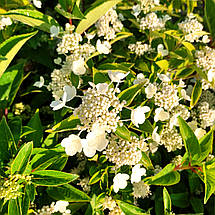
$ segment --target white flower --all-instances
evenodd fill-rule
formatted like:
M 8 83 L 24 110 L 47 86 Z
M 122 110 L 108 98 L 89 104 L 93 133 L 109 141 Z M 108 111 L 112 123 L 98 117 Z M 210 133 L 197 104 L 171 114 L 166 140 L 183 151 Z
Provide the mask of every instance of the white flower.
M 185 89 L 181 89 L 181 94 L 182 98 L 188 101 L 191 101 L 191 99 L 189 95 L 188 96 Z
M 74 61 L 73 60 L 72 66 L 72 70 L 75 75 L 81 75 L 85 74 L 86 70 L 84 58 L 79 58 L 78 60 Z
M 206 131 L 205 130 L 201 128 L 197 128 L 194 133 L 195 133 L 196 137 L 199 139 L 203 137 L 206 133 Z
M 106 138 L 105 128 L 99 127 L 98 125 L 94 125 L 92 128 L 92 131 L 87 134 L 86 139 L 82 140 L 83 151 L 86 156 L 88 157 L 92 157 L 96 154 L 96 150 L 99 151 L 103 151 L 106 147 L 108 145 L 108 141 Z
M 116 194 L 119 190 L 119 189 L 123 189 L 126 188 L 127 184 L 127 180 L 129 179 L 129 175 L 127 174 L 118 173 L 114 178 L 113 181 L 113 189 Z
M 163 110 L 165 109 L 161 108 L 157 108 L 155 111 L 154 121 L 156 122 L 160 120 L 160 121 L 164 121 L 169 119 L 169 113 Z
M 54 101 L 49 105 L 53 108 L 54 112 L 56 110 L 58 110 L 64 107 L 66 103 L 67 102 L 73 99 L 76 95 L 76 88 L 73 86 L 71 87 L 67 85 L 67 86 L 64 87 L 64 94 L 63 92 L 62 100 Z
M 152 154 L 156 152 L 158 149 L 158 142 L 153 141 L 153 143 L 152 141 L 149 145 L 150 150 Z
M 173 127 L 174 126 L 179 126 L 178 121 L 178 116 L 181 114 L 179 113 L 175 114 L 170 118 L 170 126 L 169 126 L 171 130 Z
M 131 113 L 131 120 L 133 124 L 137 127 L 139 127 L 138 123 L 139 124 L 143 124 L 145 121 L 145 113 L 150 111 L 150 108 L 148 106 L 144 106 L 142 107 L 141 106 L 137 107 L 138 108 L 132 110 Z
M 141 177 L 146 175 L 146 169 L 144 168 L 140 168 L 141 166 L 141 164 L 136 164 L 132 169 L 131 179 L 131 183 L 135 183 L 133 182 L 137 183 L 141 181 Z
M 210 82 L 215 81 L 215 70 L 214 69 L 210 69 L 208 72 L 208 81 Z
M 91 33 L 87 34 L 85 31 L 85 35 L 88 40 L 89 43 L 91 39 L 92 40 L 95 36 L 97 34 L 89 34 Z
M 52 25 L 50 28 L 50 31 L 51 35 L 49 36 L 54 37 L 58 36 L 58 35 L 60 31 L 60 30 L 59 26 Z
M 126 73 L 118 72 L 113 72 L 109 70 L 108 73 L 108 75 L 112 82 L 121 82 L 121 80 L 125 78 L 129 73 L 130 72 Z
M 207 36 L 209 35 L 204 35 L 202 38 L 202 42 L 205 43 L 209 43 L 210 41 L 209 37 Z
M 164 48 L 163 44 L 159 44 L 157 47 L 157 50 L 158 54 L 162 54 L 160 55 L 164 57 L 167 56 L 169 54 L 168 50 L 164 49 Z
M 144 77 L 145 76 L 141 73 L 139 73 L 136 77 L 136 78 L 133 82 L 133 84 L 139 84 L 143 83 L 144 84 L 148 84 L 149 83 L 149 79 Z
M 135 5 L 132 7 L 132 14 L 136 17 L 141 13 L 141 9 L 139 4 Z
M 1 22 L 2 23 L 7 26 L 12 24 L 12 21 L 10 17 L 4 17 L 0 20 Z
M 63 213 L 67 211 L 66 208 L 69 204 L 70 203 L 66 201 L 62 201 L 60 200 L 59 202 L 58 200 L 54 206 L 54 212 L 58 212 L 59 211 L 61 213 Z
M 105 94 L 108 90 L 109 85 L 106 83 L 100 83 L 96 85 L 97 92 L 100 94 Z
M 109 54 L 111 50 L 109 49 L 111 49 L 111 45 L 108 41 L 104 41 L 102 44 L 100 39 L 98 39 L 96 44 L 96 48 L 99 53 L 102 54 Z
M 157 133 L 158 127 L 157 125 L 153 131 L 152 136 L 152 140 L 156 142 L 157 143 L 161 142 L 160 141 L 160 135 Z
M 150 83 L 149 84 L 145 89 L 146 97 L 149 99 L 151 99 L 155 94 L 157 90 L 157 88 L 154 84 Z
M 60 65 L 62 61 L 63 60 L 59 57 L 55 59 L 54 58 L 54 63 Z
M 81 139 L 79 136 L 72 134 L 68 137 L 63 139 L 61 143 L 61 147 L 62 145 L 65 149 L 66 154 L 70 156 L 72 156 L 76 154 L 77 152 L 81 152 L 82 148 Z
M 170 77 L 164 74 L 157 74 L 158 78 L 162 81 L 165 82 L 169 82 L 171 80 Z
M 45 83 L 43 76 L 40 76 L 40 81 L 35 82 L 33 86 L 40 88 L 44 86 L 44 81 Z
M 42 7 L 42 4 L 40 0 L 33 0 L 33 5 L 34 3 L 35 7 L 40 8 Z

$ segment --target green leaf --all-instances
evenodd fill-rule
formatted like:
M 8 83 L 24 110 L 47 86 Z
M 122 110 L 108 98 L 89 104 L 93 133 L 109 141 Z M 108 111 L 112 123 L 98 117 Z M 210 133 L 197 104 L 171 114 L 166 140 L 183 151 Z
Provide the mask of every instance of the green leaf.
M 155 62 L 162 70 L 167 71 L 169 67 L 169 64 L 167 60 L 161 60 L 156 62 Z
M 77 126 L 78 125 L 80 125 L 80 121 L 77 116 L 71 115 L 73 116 L 68 117 L 67 119 L 63 120 L 57 124 L 51 129 L 46 130 L 46 132 L 53 133 L 68 131 L 74 130 Z
M 177 71 L 175 77 L 176 75 L 176 79 L 185 78 L 189 76 L 194 73 L 194 69 L 192 68 L 184 68 L 186 69 L 182 68 L 184 69 L 180 69 Z
M 102 176 L 102 173 L 100 169 L 99 171 L 98 171 L 95 173 L 94 174 L 90 179 L 88 185 L 91 185 L 96 183 L 99 182 Z
M 117 200 L 117 203 L 121 209 L 125 214 L 126 215 L 146 215 L 149 213 L 145 213 L 144 210 L 135 206 L 119 200 Z
M 1 14 L 4 15 L 13 19 L 21 22 L 28 25 L 39 29 L 46 32 L 50 33 L 50 27 L 53 26 L 60 27 L 58 23 L 55 19 L 50 16 L 44 14 L 36 10 L 24 9 L 19 9 L 15 10 L 11 10 L 6 13 Z
M 105 70 L 107 71 L 112 70 L 116 70 L 118 72 L 130 72 L 129 66 L 128 68 L 127 66 L 117 63 L 105 63 L 107 64 L 102 64 L 98 66 L 98 70 L 102 70 L 105 71 Z
M 30 120 L 28 124 L 28 127 L 30 127 L 36 131 L 34 132 L 29 134 L 26 138 L 27 141 L 33 141 L 34 147 L 36 147 L 40 146 L 43 138 L 43 129 L 39 115 L 39 110 L 36 110 L 36 112 L 32 118 Z
M 61 200 L 71 202 L 90 202 L 91 198 L 88 195 L 81 191 L 69 184 L 66 184 L 61 186 L 55 187 L 49 187 L 47 190 L 49 196 L 56 200 Z
M 56 163 L 56 161 L 61 160 L 59 159 L 65 155 L 65 151 L 62 149 L 53 149 L 47 150 L 47 149 L 37 153 L 31 160 L 29 167 L 30 171 L 33 170 L 44 170 L 46 169 L 54 163 Z
M 148 169 L 149 168 L 150 169 L 154 169 L 153 165 L 150 158 L 149 157 L 146 153 L 142 151 L 141 154 L 142 152 L 142 157 L 140 162 L 144 165 L 143 166 L 147 168 Z
M 71 82 L 74 87 L 78 88 L 79 84 L 79 76 L 74 74 L 75 73 L 71 72 L 70 79 Z
M 209 30 L 213 37 L 215 36 L 215 21 L 214 17 L 215 5 L 215 1 L 213 0 L 205 0 L 204 6 L 205 4 L 204 10 L 207 23 Z
M 189 126 L 184 119 L 179 116 L 178 119 L 180 131 L 185 147 L 186 150 L 188 154 L 189 158 L 189 159 L 191 162 L 192 165 L 192 161 L 198 161 L 201 157 L 201 150 L 200 145 L 197 138 L 192 130 Z
M 108 84 L 110 81 L 106 73 L 107 72 L 103 72 L 99 70 L 97 70 L 97 69 L 93 67 L 93 80 L 94 84 L 103 83 L 107 82 Z
M 8 122 L 8 124 L 9 126 L 14 138 L 16 145 L 17 145 L 20 138 L 20 137 L 22 130 L 22 121 L 20 117 L 18 116 L 14 117 Z
M 63 10 L 68 11 L 72 11 L 72 9 L 77 0 L 59 0 L 59 3 L 63 9 Z
M 66 18 L 71 19 L 85 19 L 85 17 L 77 5 L 76 3 L 71 13 L 61 8 L 60 5 L 57 5 L 55 8 L 56 11 L 60 14 Z
M 16 150 L 16 146 L 15 143 L 14 138 L 8 125 L 7 124 L 5 117 L 3 117 L 0 123 L 0 150 L 0 161 L 4 161 L 9 159 L 10 158 L 12 154 L 14 154 Z
M 19 64 L 9 68 L 2 76 L 0 80 L 0 103 L 3 102 L 3 105 L 6 101 L 6 105 L 7 107 L 11 106 L 12 103 L 22 82 L 23 78 L 23 64 Z
M 78 175 L 66 173 L 64 172 L 52 170 L 40 170 L 32 172 L 33 177 L 32 180 L 33 183 L 40 186 L 54 186 L 66 184 L 77 179 L 78 177 Z
M 85 31 L 92 25 L 102 16 L 111 8 L 115 6 L 115 5 L 121 1 L 122 0 L 97 0 L 96 2 L 92 4 L 92 5 L 84 14 L 84 15 L 86 19 L 81 20 L 76 29 L 76 32 L 80 34 L 81 34 Z
M 26 184 L 23 198 L 22 205 L 22 215 L 28 215 L 28 211 L 30 206 L 30 203 L 32 199 L 32 194 L 36 195 L 35 194 L 34 190 L 32 190 L 32 186 L 34 185 L 30 184 Z
M 122 91 L 118 96 L 118 97 L 120 101 L 126 101 L 126 106 L 129 106 L 132 102 L 139 92 L 141 92 L 141 88 L 144 86 L 141 84 L 137 84 L 135 85 L 134 85 Z
M 125 140 L 130 141 L 130 138 L 131 134 L 127 127 L 124 125 L 122 127 L 118 126 L 115 132 L 116 135 L 121 138 Z
M 213 143 L 213 130 L 212 130 L 206 134 L 199 140 L 201 151 L 201 160 L 199 161 L 203 161 L 209 154 L 210 153 L 212 153 Z
M 145 120 L 145 122 L 144 123 L 139 125 L 139 130 L 142 131 L 149 133 L 152 133 L 154 129 L 150 121 L 149 120 Z
M 16 36 L 11 37 L 7 40 L 0 44 L 0 51 L 1 55 L 8 59 L 0 62 L 0 78 L 5 71 L 17 53 L 26 42 L 38 32 L 31 32 L 33 33 L 24 34 Z
M 163 191 L 163 195 L 164 209 L 164 214 L 167 215 L 171 212 L 171 199 L 169 194 L 166 188 L 164 186 Z
M 192 92 L 191 97 L 190 108 L 194 107 L 198 101 L 201 95 L 202 91 L 202 85 L 200 81 L 198 80 L 195 84 L 195 85 Z
M 22 215 L 21 208 L 21 206 L 18 198 L 16 199 L 11 199 L 9 200 L 8 209 L 8 215 Z
M 26 6 L 30 4 L 31 3 L 27 0 L 1 0 L 0 3 L 0 7 L 3 7 L 0 9 L 4 8 L 5 10 L 9 10 L 13 8 L 16 8 Z
M 213 161 L 212 165 L 208 165 L 206 166 L 204 162 L 203 165 L 203 169 L 204 177 L 205 189 L 204 204 L 206 204 L 211 195 L 215 192 L 215 164 Z
M 148 184 L 151 185 L 153 185 L 168 186 L 176 184 L 180 181 L 180 174 L 176 171 L 174 170 L 175 166 L 176 165 L 171 163 L 164 167 L 159 173 L 154 176 L 148 177 L 143 180 Z
M 16 174 L 14 173 L 20 174 L 24 173 L 25 169 L 26 169 L 29 162 L 30 158 L 33 148 L 33 143 L 31 142 L 26 144 L 21 148 L 21 149 L 15 158 L 11 165 L 11 175 Z

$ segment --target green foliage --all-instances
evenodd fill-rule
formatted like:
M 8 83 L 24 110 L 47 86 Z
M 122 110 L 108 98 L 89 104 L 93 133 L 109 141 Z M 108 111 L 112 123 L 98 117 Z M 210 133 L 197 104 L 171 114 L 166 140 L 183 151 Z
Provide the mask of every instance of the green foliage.
M 76 188 L 69 184 L 66 184 L 61 186 L 55 187 L 49 187 L 47 190 L 47 191 L 49 195 L 50 196 L 56 200 L 62 200 L 70 202 L 90 202 L 91 198 L 85 193 Z
M 23 9 L 19 9 L 15 10 L 11 10 L 6 13 L 1 14 L 6 16 L 18 21 L 19 21 L 30 26 L 37 28 L 40 30 L 47 32 L 50 32 L 50 27 L 54 25 L 54 26 L 58 27 L 56 26 L 60 27 L 58 23 L 55 19 L 50 16 L 44 14 L 36 10 Z
M 111 8 L 121 1 L 122 0 L 107 0 L 109 1 L 103 0 L 97 0 L 84 14 L 84 17 L 85 15 L 86 19 L 81 20 L 76 29 L 76 32 L 81 34 L 86 30 L 92 25 L 102 16 Z
M 0 54 L 6 58 L 8 60 L 4 60 L 0 61 L 0 77 L 1 77 L 13 59 L 17 53 L 26 42 L 38 32 L 31 32 L 33 33 L 24 34 L 12 37 L 0 44 Z
M 62 185 L 68 183 L 77 179 L 79 177 L 76 175 L 67 173 L 59 171 L 49 170 L 37 170 L 31 173 L 33 176 L 32 182 L 37 185 L 44 186 L 53 186 Z
M 25 172 L 25 168 L 26 169 L 29 162 L 30 158 L 33 148 L 33 143 L 31 142 L 26 144 L 20 149 L 20 151 L 19 152 L 13 161 L 13 163 L 11 165 L 11 175 L 15 174 L 13 173 L 21 174 Z

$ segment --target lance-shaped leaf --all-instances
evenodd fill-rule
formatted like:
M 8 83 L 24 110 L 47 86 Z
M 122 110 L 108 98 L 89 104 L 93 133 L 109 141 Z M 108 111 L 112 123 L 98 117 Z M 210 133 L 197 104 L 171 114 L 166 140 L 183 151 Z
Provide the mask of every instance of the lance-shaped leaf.
M 7 59 L 8 60 L 4 60 L 0 61 L 0 78 L 5 71 L 17 53 L 26 42 L 38 32 L 33 32 L 31 33 L 14 36 L 12 37 L 0 44 L 0 55 L 1 55 Z
M 164 186 L 163 191 L 163 195 L 164 209 L 164 213 L 165 215 L 169 215 L 169 214 L 171 211 L 171 199 L 169 194 L 166 188 Z
M 24 173 L 24 172 L 28 165 L 33 148 L 33 143 L 31 142 L 26 144 L 21 148 L 21 149 L 17 155 L 12 163 L 11 168 L 11 174 L 13 175 L 15 173 L 20 174 Z
M 99 0 L 92 4 L 92 5 L 84 14 L 84 15 L 86 19 L 81 20 L 76 29 L 76 32 L 80 34 L 81 34 L 92 25 L 102 16 L 111 8 L 115 6 L 115 5 L 121 1 L 122 0 Z
M 146 215 L 149 213 L 145 213 L 144 210 L 138 207 L 127 203 L 119 200 L 117 200 L 117 203 L 125 215 Z
M 42 186 L 54 186 L 66 184 L 77 179 L 78 177 L 78 175 L 66 173 L 64 172 L 52 170 L 38 170 L 40 171 L 36 171 L 32 172 L 32 177 L 33 175 L 32 181 L 34 184 Z
M 185 147 L 186 150 L 188 154 L 189 158 L 189 159 L 191 162 L 192 165 L 192 162 L 197 161 L 201 158 L 201 150 L 200 145 L 197 138 L 192 130 L 189 126 L 184 119 L 179 116 L 178 119 L 180 131 Z
M 55 187 L 49 187 L 47 190 L 49 196 L 56 200 L 61 200 L 71 202 L 90 202 L 91 198 L 88 195 L 81 191 L 69 184 L 66 184 L 61 186 Z
M 49 33 L 50 31 L 50 27 L 53 26 L 60 27 L 58 23 L 55 19 L 50 16 L 44 14 L 36 10 L 22 9 L 19 9 L 15 10 L 11 10 L 6 13 L 0 14 L 3 15 L 4 15 L 13 19 L 21 22 L 30 26 L 37 28 L 41 30 Z
M 159 173 L 154 176 L 148 177 L 143 180 L 148 184 L 151 185 L 153 185 L 168 186 L 176 184 L 180 181 L 180 174 L 176 171 L 174 170 L 175 166 L 176 165 L 171 163 L 164 167 Z

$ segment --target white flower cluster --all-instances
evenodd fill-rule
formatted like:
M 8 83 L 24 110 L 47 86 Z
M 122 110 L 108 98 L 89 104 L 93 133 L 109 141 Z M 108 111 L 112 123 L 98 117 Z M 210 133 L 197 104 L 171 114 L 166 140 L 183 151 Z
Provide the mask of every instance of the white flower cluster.
M 18 174 L 14 175 L 9 175 L 9 177 L 8 179 L 4 181 L 5 180 L 0 180 L 0 199 L 4 199 L 6 201 L 11 199 L 15 199 L 23 194 L 21 190 L 21 189 L 24 185 L 18 181 L 20 180 L 24 180 L 28 182 L 32 181 L 31 180 L 31 176 L 27 176 Z
M 215 83 L 215 49 L 213 49 L 207 46 L 206 46 L 201 50 L 196 51 L 196 55 L 195 55 L 197 59 L 196 60 L 196 65 L 200 68 L 201 68 L 203 72 L 205 72 L 208 78 L 209 83 L 210 82 L 214 81 Z
M 202 126 L 205 130 L 206 127 L 210 127 L 214 125 L 215 121 L 215 109 L 210 109 L 210 107 L 209 103 L 205 102 L 203 102 L 199 104 L 198 109 L 199 113 L 199 117 L 201 121 L 201 128 Z
M 197 19 L 193 14 L 190 14 L 184 21 L 178 24 L 180 30 L 182 30 L 185 35 L 185 40 L 189 41 L 190 42 L 198 42 L 200 37 L 202 37 L 202 35 L 200 34 L 203 30 L 203 26 Z
M 176 85 L 168 85 L 170 84 L 163 82 L 159 90 L 160 91 L 155 94 L 155 105 L 156 105 L 163 108 L 168 111 L 172 110 L 175 107 L 179 105 L 179 98 L 177 94 L 178 94 L 178 89 L 177 91 Z
M 120 118 L 118 115 L 119 113 L 122 109 L 125 104 L 124 102 L 120 102 L 116 95 L 115 96 L 116 90 L 117 89 L 109 88 L 107 84 L 103 83 L 104 84 L 98 84 L 96 85 L 84 92 L 84 95 L 82 99 L 82 103 L 79 107 L 74 110 L 74 115 L 77 115 L 79 118 L 84 127 L 90 130 L 94 124 L 96 124 L 102 127 L 109 133 L 112 131 L 114 132 L 120 122 Z
M 70 72 L 72 71 L 64 70 L 54 69 L 54 70 L 51 74 L 51 78 L 52 80 L 47 87 L 48 90 L 52 91 L 52 96 L 53 96 L 55 100 L 60 100 L 60 99 L 63 95 L 64 91 L 64 87 L 68 85 L 69 86 L 73 85 L 72 84 L 69 77 L 70 77 Z
M 160 1 L 158 0 L 139 0 L 139 3 L 141 8 L 145 14 L 149 12 L 150 10 L 156 6 L 160 5 Z
M 131 51 L 135 53 L 136 55 L 141 56 L 145 54 L 143 53 L 149 52 L 149 53 L 153 51 L 153 50 L 150 45 L 146 44 L 147 43 L 143 43 L 139 41 L 137 42 L 135 43 L 137 44 L 130 44 L 128 47 L 130 50 Z
M 157 31 L 164 29 L 165 29 L 165 25 L 168 20 L 171 19 L 168 15 L 166 15 L 161 18 L 158 17 L 156 13 L 153 12 L 148 14 L 140 20 L 140 29 L 144 31 L 146 29 L 148 29 L 152 31 L 158 30 Z
M 0 17 L 0 30 L 2 30 L 7 26 L 12 25 L 12 20 L 8 17 Z
M 82 188 L 84 192 L 89 193 L 91 188 L 89 184 L 88 186 L 89 181 L 89 177 L 86 177 L 82 179 L 79 179 L 79 183 L 78 181 L 77 185 L 80 185 Z
M 150 187 L 149 185 L 144 183 L 144 181 L 139 181 L 141 182 L 135 183 L 133 185 L 133 194 L 134 198 L 144 198 L 149 196 L 150 195 L 151 195 Z
M 61 201 L 62 200 L 56 202 L 52 202 L 50 206 L 44 206 L 40 209 L 38 210 L 36 214 L 39 215 L 49 215 L 53 214 L 57 212 L 61 213 L 63 215 L 70 215 L 71 213 L 72 212 L 68 209 L 66 209 L 69 204 L 69 202 L 65 201 Z
M 171 129 L 168 124 L 167 124 L 162 131 L 160 135 L 160 145 L 164 145 L 168 152 L 174 151 L 178 149 L 181 149 L 183 145 L 182 138 L 175 127 L 174 127 Z
M 108 209 L 109 211 L 108 215 L 125 215 L 117 204 L 115 200 L 112 200 L 114 199 L 110 196 L 105 196 L 105 198 L 103 204 L 103 210 Z
M 58 45 L 57 52 L 60 54 L 67 54 L 69 52 L 73 52 L 77 50 L 78 48 L 79 50 L 79 42 L 83 41 L 82 40 L 82 38 L 81 34 L 79 34 L 75 32 L 73 33 L 63 35 L 62 40 Z
M 115 38 L 116 36 L 116 32 L 120 32 L 122 30 L 123 26 L 123 25 L 119 19 L 118 20 L 118 16 L 116 12 L 112 7 L 106 14 L 99 19 L 95 25 L 97 29 L 97 33 L 99 37 L 103 36 L 105 40 L 110 40 Z
M 116 168 L 118 168 L 124 165 L 134 165 L 138 163 L 142 157 L 141 150 L 145 150 L 149 148 L 146 147 L 146 143 L 142 140 L 139 140 L 135 137 L 131 137 L 131 141 L 130 142 L 122 139 L 112 134 L 111 134 L 109 138 L 109 143 L 107 148 L 105 152 L 107 159 L 115 164 Z

